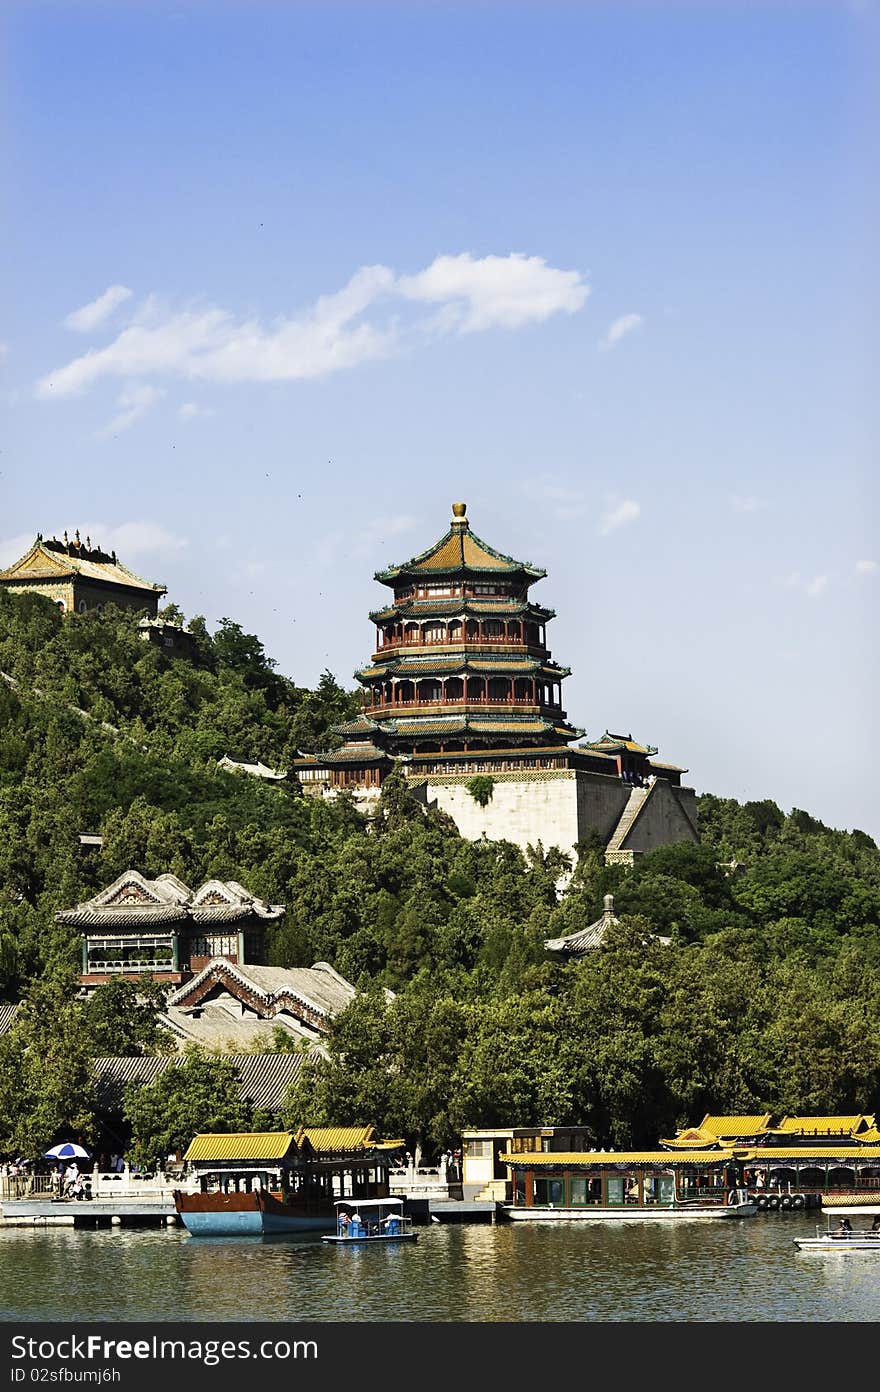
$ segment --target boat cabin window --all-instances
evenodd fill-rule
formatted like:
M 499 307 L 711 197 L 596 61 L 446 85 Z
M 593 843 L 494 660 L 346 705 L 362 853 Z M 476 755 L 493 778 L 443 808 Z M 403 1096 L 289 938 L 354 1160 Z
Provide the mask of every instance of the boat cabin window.
M 560 1178 L 537 1176 L 534 1182 L 535 1196 L 534 1200 L 536 1204 L 544 1204 L 550 1206 L 564 1206 L 564 1180 Z

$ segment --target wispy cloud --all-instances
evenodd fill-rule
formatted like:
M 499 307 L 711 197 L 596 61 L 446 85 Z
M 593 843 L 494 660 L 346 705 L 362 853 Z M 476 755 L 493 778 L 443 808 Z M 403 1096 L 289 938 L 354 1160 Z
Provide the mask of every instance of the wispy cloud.
M 633 500 L 623 500 L 619 504 L 612 506 L 603 514 L 600 525 L 600 534 L 605 535 L 620 527 L 636 521 L 640 515 L 641 511 L 639 503 Z
M 559 520 L 574 520 L 584 515 L 588 509 L 588 503 L 582 492 L 569 486 L 558 482 L 548 475 L 540 475 L 522 482 L 519 489 L 526 497 L 545 506 L 550 513 Z
M 614 320 L 598 346 L 603 350 L 609 350 L 621 341 L 624 337 L 641 328 L 644 322 L 643 317 L 637 313 L 629 313 Z
M 745 514 L 757 511 L 761 505 L 759 501 L 756 497 L 749 495 L 731 495 L 730 500 L 730 505 L 734 511 Z
M 5 568 L 22 557 L 34 543 L 35 537 L 34 531 L 20 534 L 0 540 L 0 567 Z
M 98 298 L 67 315 L 63 322 L 65 327 L 77 332 L 88 333 L 93 331 L 108 319 L 118 306 L 130 298 L 133 292 L 126 286 L 116 284 L 108 287 Z
M 114 525 L 106 525 L 99 521 L 80 527 L 81 535 L 90 535 L 95 545 L 99 545 L 106 550 L 115 550 L 124 562 L 129 557 L 178 551 L 188 546 L 188 539 L 175 533 L 163 525 L 149 521 L 129 521 Z
M 127 429 L 146 414 L 164 394 L 162 389 L 146 384 L 139 384 L 128 388 L 119 394 L 116 404 L 121 409 L 97 434 L 102 438 L 117 434 Z
M 162 525 L 148 521 L 129 521 L 114 525 L 87 520 L 73 522 L 78 526 L 82 539 L 88 537 L 94 546 L 99 546 L 106 551 L 116 551 L 123 561 L 136 556 L 180 550 L 188 545 L 188 541 Z M 0 565 L 6 566 L 17 560 L 29 550 L 35 539 L 35 534 L 30 532 L 0 540 Z M 72 519 L 56 519 L 59 523 L 56 529 L 44 528 L 43 535 L 47 538 L 54 536 L 61 538 L 66 528 L 69 529 Z
M 300 314 L 277 318 L 269 328 L 255 319 L 237 320 L 228 310 L 198 304 L 172 309 L 150 296 L 113 341 L 103 348 L 93 348 L 42 378 L 35 387 L 38 397 L 66 397 L 82 391 L 103 378 L 168 376 L 208 382 L 296 381 L 319 378 L 368 361 L 389 356 L 441 335 L 463 335 L 495 328 L 511 330 L 545 321 L 555 314 L 573 314 L 583 307 L 590 290 L 580 273 L 550 267 L 543 258 L 518 254 L 475 258 L 467 253 L 439 257 L 420 273 L 400 277 L 382 265 L 361 267 L 337 293 L 323 296 Z M 431 313 L 419 313 L 418 306 L 431 307 Z
M 193 400 L 180 405 L 177 412 L 178 417 L 184 420 L 190 420 L 196 418 L 213 416 L 215 413 L 212 408 L 203 406 Z
M 790 589 L 797 590 L 810 597 L 818 597 L 827 589 L 829 582 L 828 574 L 817 574 L 811 577 L 804 577 L 800 571 L 795 570 L 789 573 L 782 581 L 784 587 Z
M 870 559 L 856 561 L 856 573 L 860 575 L 866 575 L 875 573 L 878 569 L 878 562 Z

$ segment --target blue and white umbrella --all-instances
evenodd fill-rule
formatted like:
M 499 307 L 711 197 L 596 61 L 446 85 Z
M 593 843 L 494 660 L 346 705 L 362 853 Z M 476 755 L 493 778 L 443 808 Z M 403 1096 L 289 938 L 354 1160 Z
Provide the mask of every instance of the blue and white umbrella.
M 88 1152 L 81 1146 L 75 1143 L 66 1142 L 55 1146 L 44 1153 L 44 1158 L 61 1160 L 66 1159 L 86 1159 L 90 1158 Z

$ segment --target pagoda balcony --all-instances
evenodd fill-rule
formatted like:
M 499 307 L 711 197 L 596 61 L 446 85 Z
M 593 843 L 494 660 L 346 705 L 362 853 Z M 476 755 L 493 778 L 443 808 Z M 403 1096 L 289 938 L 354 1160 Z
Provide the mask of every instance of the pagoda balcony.
M 537 703 L 530 698 L 497 697 L 463 698 L 418 700 L 420 699 L 401 700 L 365 706 L 362 713 L 368 718 L 395 713 L 399 711 L 428 710 L 461 712 L 466 709 L 471 714 L 497 713 L 499 709 L 513 709 L 519 714 L 540 715 L 545 712 L 552 712 L 554 719 L 564 714 L 562 705 L 549 702 Z
M 478 651 L 486 648 L 499 649 L 514 649 L 518 652 L 533 650 L 542 654 L 547 652 L 545 644 L 535 639 L 527 640 L 522 637 L 504 636 L 481 637 L 477 634 L 466 638 L 445 636 L 440 639 L 423 638 L 403 639 L 391 639 L 386 643 L 374 649 L 373 660 L 381 659 L 390 653 L 401 650 L 428 649 L 433 652 L 448 649 L 455 651 Z

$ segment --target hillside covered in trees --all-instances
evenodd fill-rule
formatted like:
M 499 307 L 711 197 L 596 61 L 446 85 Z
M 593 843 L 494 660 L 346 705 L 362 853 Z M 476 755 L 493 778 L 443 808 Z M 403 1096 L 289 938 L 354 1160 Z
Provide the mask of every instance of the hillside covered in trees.
M 363 1122 L 431 1149 L 451 1143 L 468 1125 L 579 1123 L 591 1127 L 596 1145 L 647 1146 L 706 1113 L 846 1113 L 880 1110 L 880 853 L 865 832 L 832 830 L 797 808 L 787 816 L 770 800 L 745 804 L 704 794 L 698 801 L 702 843 L 663 848 L 641 858 L 633 869 L 606 866 L 600 845 L 584 844 L 566 894 L 556 893 L 564 861 L 553 849 L 463 840 L 448 817 L 417 805 L 397 774 L 385 782 L 378 818 L 368 824 L 347 795 L 328 801 L 216 768 L 224 753 L 288 767 L 297 750 L 327 746 L 330 726 L 356 709 L 357 699 L 326 672 L 312 691 L 278 674 L 258 639 L 226 618 L 212 635 L 196 617 L 197 661 L 173 658 L 140 638 L 134 619 L 120 612 L 65 620 L 46 599 L 0 595 L 0 1001 L 24 1002 L 0 1045 L 0 1151 L 22 1150 L 67 1127 L 87 1136 L 95 1121 L 89 1060 L 98 1055 L 160 1050 L 155 999 L 118 981 L 84 1002 L 77 999 L 78 935 L 54 923 L 54 912 L 89 897 L 131 866 L 151 878 L 169 870 L 190 884 L 232 877 L 288 911 L 269 938 L 272 963 L 296 967 L 324 959 L 360 987 L 360 995 L 332 1024 L 329 1064 L 306 1063 L 283 1123 Z M 568 964 L 549 957 L 542 943 L 595 922 L 610 890 L 619 920 L 599 950 Z M 205 1122 L 247 1125 L 222 1075 L 226 1113 L 202 1077 Z M 101 850 L 83 855 L 79 832 L 101 832 Z M 156 1115 L 143 1096 L 136 1115 Z

